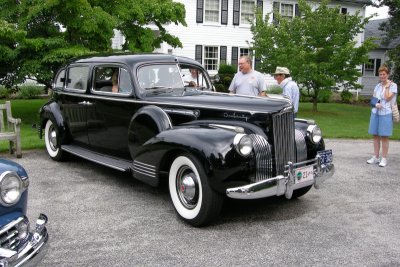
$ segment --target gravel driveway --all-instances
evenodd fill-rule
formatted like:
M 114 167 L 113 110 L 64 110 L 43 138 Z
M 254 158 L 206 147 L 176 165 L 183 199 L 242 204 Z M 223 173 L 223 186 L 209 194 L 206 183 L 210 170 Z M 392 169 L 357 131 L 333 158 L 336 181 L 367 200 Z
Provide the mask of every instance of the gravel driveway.
M 50 249 L 40 266 L 257 266 L 400 266 L 400 142 L 391 142 L 389 162 L 386 168 L 365 164 L 372 151 L 372 141 L 350 140 L 326 140 L 326 146 L 333 149 L 336 172 L 333 178 L 326 181 L 320 190 L 313 189 L 301 198 L 289 201 L 279 197 L 252 201 L 227 200 L 218 221 L 206 228 L 194 228 L 180 221 L 175 213 L 166 189 L 153 188 L 133 179 L 127 174 L 123 174 L 75 157 L 69 161 L 60 163 L 52 161 L 43 150 L 23 151 L 23 158 L 19 159 L 3 153 L 2 157 L 14 160 L 25 167 L 31 179 L 28 215 L 32 221 L 41 211 L 49 216 Z

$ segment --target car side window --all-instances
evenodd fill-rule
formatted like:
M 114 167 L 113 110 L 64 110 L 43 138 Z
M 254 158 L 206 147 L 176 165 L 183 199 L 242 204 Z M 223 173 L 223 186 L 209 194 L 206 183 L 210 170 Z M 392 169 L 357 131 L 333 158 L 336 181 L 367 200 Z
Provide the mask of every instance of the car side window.
M 66 81 L 66 88 L 69 89 L 82 90 L 86 90 L 87 86 L 88 77 L 89 71 L 89 67 L 87 66 L 73 66 L 68 69 L 68 73 Z
M 54 89 L 61 88 L 64 86 L 65 76 L 65 71 L 64 69 L 60 71 L 59 72 L 54 80 L 54 86 L 53 84 Z
M 114 66 L 97 66 L 94 70 L 94 75 L 93 90 L 96 92 L 116 93 L 125 94 L 130 94 L 132 90 L 131 82 L 128 71 L 126 69 Z

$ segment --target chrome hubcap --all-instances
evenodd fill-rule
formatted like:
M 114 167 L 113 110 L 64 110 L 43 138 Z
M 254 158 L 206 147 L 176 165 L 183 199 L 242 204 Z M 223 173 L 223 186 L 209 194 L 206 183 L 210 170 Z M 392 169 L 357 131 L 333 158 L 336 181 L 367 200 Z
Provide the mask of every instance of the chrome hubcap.
M 57 150 L 57 135 L 55 130 L 53 126 L 51 126 L 49 130 L 49 134 L 48 138 L 50 146 L 53 151 Z
M 185 207 L 189 209 L 193 209 L 196 205 L 198 201 L 199 193 L 198 181 L 196 176 L 194 172 L 188 167 L 184 165 L 179 171 L 177 175 L 176 186 L 179 198 L 181 202 Z

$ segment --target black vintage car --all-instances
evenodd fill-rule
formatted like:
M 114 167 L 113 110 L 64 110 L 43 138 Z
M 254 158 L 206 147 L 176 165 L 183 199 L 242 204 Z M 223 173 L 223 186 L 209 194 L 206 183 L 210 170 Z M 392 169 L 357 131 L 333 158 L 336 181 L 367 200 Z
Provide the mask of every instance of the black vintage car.
M 200 64 L 188 58 L 162 54 L 124 55 L 95 56 L 78 59 L 60 69 L 54 78 L 53 99 L 40 109 L 40 137 L 44 136 L 47 151 L 52 159 L 60 161 L 72 154 L 124 172 L 131 172 L 134 177 L 152 186 L 159 186 L 164 180 L 168 185 L 172 202 L 179 216 L 192 225 L 199 226 L 207 224 L 219 214 L 225 196 L 240 199 L 250 199 L 284 195 L 288 198 L 298 197 L 308 192 L 313 185 L 317 187 L 320 182 L 333 174 L 332 151 L 326 150 L 319 127 L 312 121 L 294 119 L 293 109 L 290 100 L 281 96 L 253 97 L 214 92 L 209 75 Z

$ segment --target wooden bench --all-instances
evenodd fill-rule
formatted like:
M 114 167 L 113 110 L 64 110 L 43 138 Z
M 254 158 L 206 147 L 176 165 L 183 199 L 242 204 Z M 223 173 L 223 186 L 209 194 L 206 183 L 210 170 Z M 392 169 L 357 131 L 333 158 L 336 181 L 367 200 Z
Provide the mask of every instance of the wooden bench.
M 17 118 L 17 119 L 12 117 L 11 106 L 10 101 L 6 101 L 5 104 L 0 104 L 0 140 L 9 140 L 10 144 L 9 150 L 12 155 L 16 152 L 17 159 L 22 157 L 21 143 L 20 130 L 21 119 Z

